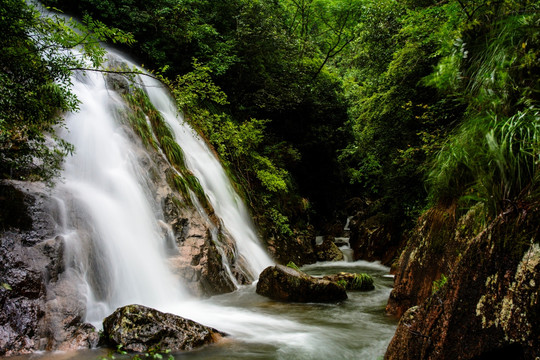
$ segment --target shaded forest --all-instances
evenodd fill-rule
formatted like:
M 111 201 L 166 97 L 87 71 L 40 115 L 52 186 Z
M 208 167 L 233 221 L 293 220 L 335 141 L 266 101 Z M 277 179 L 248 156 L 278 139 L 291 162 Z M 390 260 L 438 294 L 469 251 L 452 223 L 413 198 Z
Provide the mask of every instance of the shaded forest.
M 83 20 L 82 26 L 92 34 L 89 38 L 43 17 L 21 0 L 6 0 L 1 8 L 1 50 L 0 169 L 1 178 L 50 179 L 64 155 L 74 150 L 58 139 L 54 148 L 46 135 L 62 122 L 59 112 L 77 109 L 77 101 L 69 91 L 71 69 L 102 63 L 103 52 L 96 46 L 98 41 L 114 42 L 168 84 L 186 118 L 212 144 L 243 193 L 266 237 L 288 238 L 312 226 L 321 229 L 354 210 L 355 198 L 370 204 L 369 211 L 382 216 L 400 232 L 409 229 L 424 210 L 438 204 L 453 204 L 459 213 L 482 201 L 488 218 L 538 196 L 540 120 L 539 99 L 540 5 L 534 1 L 505 1 L 451 0 L 446 1 L 298 0 L 235 0 L 227 1 L 193 0 L 83 0 L 79 1 L 47 0 L 46 5 Z M 88 59 L 72 59 L 58 49 L 74 47 L 84 43 Z

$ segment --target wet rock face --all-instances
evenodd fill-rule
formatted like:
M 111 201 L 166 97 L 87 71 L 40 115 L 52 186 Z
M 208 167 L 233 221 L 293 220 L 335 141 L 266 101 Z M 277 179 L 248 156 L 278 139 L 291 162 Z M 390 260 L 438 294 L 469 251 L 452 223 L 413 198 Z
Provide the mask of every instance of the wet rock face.
M 393 261 L 397 256 L 402 242 L 402 238 L 396 226 L 380 215 L 368 216 L 363 211 L 359 211 L 350 221 L 350 245 L 353 250 L 354 260 L 380 261 L 386 265 L 391 265 Z
M 176 351 L 191 350 L 217 341 L 227 335 L 217 330 L 169 313 L 163 313 L 153 309 L 139 305 L 129 305 L 118 309 L 104 320 L 103 325 L 105 338 L 114 346 L 122 345 L 123 349 L 138 352 L 148 352 L 151 348 L 156 349 Z
M 280 265 L 266 268 L 261 274 L 258 281 L 256 291 L 260 295 L 268 297 L 274 300 L 293 302 L 336 302 L 346 300 L 347 296 L 345 288 L 332 281 L 315 278 L 294 269 Z
M 418 221 L 416 228 L 412 231 L 407 244 L 400 256 L 395 275 L 394 287 L 391 293 L 386 309 L 388 313 L 399 317 L 410 307 L 420 304 L 431 295 L 434 281 L 438 281 L 443 275 L 448 276 L 456 267 L 460 257 L 467 247 L 470 239 L 474 237 L 480 230 L 481 221 L 479 221 L 481 207 L 474 208 L 457 220 L 452 217 L 455 209 L 451 208 L 434 208 L 425 213 Z
M 432 283 L 427 285 L 426 277 L 418 279 L 410 276 L 400 276 L 397 286 L 405 285 L 399 290 L 415 288 L 414 281 L 425 283 L 429 295 L 408 309 L 402 316 L 395 335 L 388 348 L 384 359 L 534 359 L 540 356 L 540 303 L 539 299 L 540 267 L 540 252 L 539 237 L 540 211 L 536 209 L 520 212 L 516 211 L 496 218 L 485 228 L 475 225 L 474 210 L 458 221 L 453 235 L 447 238 L 439 258 L 433 259 L 411 251 L 407 258 L 408 262 L 436 272 L 442 272 L 441 267 L 450 266 L 446 283 L 434 288 Z M 399 304 L 399 298 L 394 295 L 390 302 Z M 423 241 L 433 240 L 433 233 Z
M 267 236 L 268 250 L 272 258 L 277 262 L 285 265 L 291 261 L 300 266 L 317 262 L 317 256 L 314 249 L 315 241 L 315 233 L 313 227 L 307 227 L 309 228 L 302 232 L 295 231 L 291 238 L 283 238 L 280 236 Z
M 171 225 L 174 233 L 177 250 L 169 259 L 173 271 L 178 275 L 193 294 L 200 297 L 225 293 L 233 291 L 235 287 L 223 267 L 221 255 L 212 239 L 210 224 L 195 212 L 190 212 L 177 206 L 173 200 L 172 195 L 165 197 L 164 212 L 166 219 Z
M 42 183 L 6 182 L 0 183 L 0 195 L 2 226 L 0 230 L 0 355 L 11 355 L 39 350 L 69 349 L 87 348 L 97 342 L 97 332 L 89 325 L 82 326 L 81 319 L 84 314 L 84 301 L 80 299 L 76 289 L 65 289 L 61 291 L 66 298 L 79 299 L 59 306 L 55 306 L 62 298 L 58 293 L 65 275 L 63 263 L 63 238 L 54 236 L 55 229 L 54 210 L 48 203 L 49 199 L 48 190 Z

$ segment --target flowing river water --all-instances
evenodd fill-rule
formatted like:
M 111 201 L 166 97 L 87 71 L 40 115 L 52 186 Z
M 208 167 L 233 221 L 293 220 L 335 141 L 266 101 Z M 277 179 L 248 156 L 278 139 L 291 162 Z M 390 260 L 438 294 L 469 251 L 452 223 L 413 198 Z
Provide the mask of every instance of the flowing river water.
M 220 343 L 205 347 L 196 351 L 173 354 L 175 359 L 197 360 L 240 359 L 275 360 L 300 359 L 355 359 L 376 360 L 381 359 L 397 325 L 396 319 L 386 316 L 384 310 L 393 281 L 387 274 L 389 269 L 376 263 L 358 262 L 319 263 L 306 266 L 302 270 L 316 276 L 335 273 L 342 271 L 363 272 L 373 275 L 375 290 L 368 292 L 348 292 L 349 300 L 335 304 L 309 304 L 277 302 L 255 294 L 255 285 L 244 286 L 232 293 L 216 296 L 206 300 L 188 301 L 179 304 L 176 312 L 225 331 L 233 335 Z M 66 360 L 70 359 L 95 360 L 112 355 L 110 349 L 98 349 L 69 353 L 37 353 L 31 356 L 15 357 L 14 360 Z M 117 359 L 129 359 L 129 356 L 114 354 Z
M 239 286 L 236 291 L 204 300 L 193 298 L 167 267 L 166 242 L 159 226 L 164 217 L 148 185 L 150 180 L 144 166 L 138 162 L 137 151 L 123 129 L 117 115 L 119 109 L 125 106 L 120 96 L 108 89 L 103 77 L 96 73 L 88 73 L 74 78 L 74 90 L 81 102 L 80 111 L 67 117 L 63 137 L 75 146 L 76 153 L 67 159 L 61 181 L 57 186 L 56 199 L 60 210 L 59 233 L 65 238 L 66 250 L 65 256 L 67 270 L 76 274 L 80 291 L 86 299 L 86 320 L 99 328 L 102 320 L 120 306 L 136 303 L 177 314 L 228 333 L 226 340 L 193 352 L 173 354 L 176 359 L 377 359 L 381 357 L 396 327 L 396 320 L 385 316 L 384 309 L 393 280 L 387 276 L 389 269 L 378 264 L 363 262 L 322 263 L 304 267 L 305 271 L 316 276 L 344 271 L 369 273 L 374 277 L 376 289 L 370 292 L 349 292 L 349 300 L 336 304 L 288 304 L 273 301 L 255 294 L 255 285 Z M 224 227 L 234 240 L 238 254 L 244 258 L 253 279 L 272 261 L 261 245 L 247 210 L 227 178 L 221 166 L 208 147 L 182 119 L 168 93 L 153 80 L 144 80 L 149 97 L 168 123 L 185 154 L 187 166 L 198 178 Z M 108 348 L 74 353 L 37 353 L 23 358 L 70 359 L 95 359 L 107 355 Z

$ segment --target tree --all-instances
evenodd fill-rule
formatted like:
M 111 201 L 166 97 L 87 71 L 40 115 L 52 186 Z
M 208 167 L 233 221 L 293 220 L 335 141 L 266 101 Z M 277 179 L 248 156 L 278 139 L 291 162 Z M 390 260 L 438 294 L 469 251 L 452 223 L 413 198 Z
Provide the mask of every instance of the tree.
M 63 157 L 73 150 L 71 146 L 55 136 L 54 129 L 63 123 L 62 112 L 77 110 L 78 101 L 70 90 L 72 70 L 77 69 L 98 68 L 102 62 L 105 52 L 99 45 L 99 40 L 110 39 L 129 43 L 132 38 L 115 29 L 106 28 L 100 23 L 85 17 L 85 25 L 53 15 L 44 17 L 31 5 L 22 0 L 5 0 L 0 8 L 0 30 L 3 35 L 0 40 L 0 177 L 22 179 L 50 179 L 58 170 Z M 76 49 L 76 53 L 69 51 Z

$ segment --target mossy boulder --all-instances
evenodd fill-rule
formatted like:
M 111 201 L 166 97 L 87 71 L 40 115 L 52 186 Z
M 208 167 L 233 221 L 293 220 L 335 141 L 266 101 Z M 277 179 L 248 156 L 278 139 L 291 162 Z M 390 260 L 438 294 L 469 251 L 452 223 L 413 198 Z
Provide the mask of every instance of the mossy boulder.
M 367 291 L 374 290 L 374 283 L 373 279 L 370 275 L 363 273 L 359 274 L 342 272 L 334 275 L 328 275 L 323 277 L 323 279 L 335 282 L 345 287 L 346 290 L 359 291 Z
M 103 328 L 106 341 L 113 346 L 121 345 L 123 349 L 138 352 L 147 352 L 151 349 L 156 349 L 176 351 L 191 350 L 217 341 L 226 335 L 220 331 L 170 313 L 164 313 L 154 309 L 139 305 L 130 305 L 119 308 L 103 321 Z
M 347 299 L 345 288 L 332 281 L 313 277 L 295 269 L 280 265 L 267 267 L 261 274 L 257 286 L 256 292 L 261 295 L 275 300 L 293 302 L 320 302 L 325 303 L 342 301 Z

